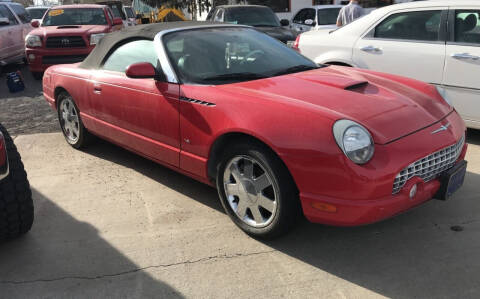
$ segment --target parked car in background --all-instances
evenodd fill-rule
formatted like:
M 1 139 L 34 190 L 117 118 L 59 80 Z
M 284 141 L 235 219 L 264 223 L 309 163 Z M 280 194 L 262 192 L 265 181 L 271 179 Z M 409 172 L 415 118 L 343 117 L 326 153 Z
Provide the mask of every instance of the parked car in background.
M 337 28 L 336 23 L 338 15 L 342 5 L 318 5 L 314 6 L 300 9 L 294 16 L 289 27 L 296 31 L 303 32 L 312 30 L 325 29 L 333 29 Z
M 123 3 L 120 1 L 106 1 L 102 2 L 96 2 L 96 4 L 100 4 L 109 6 L 111 9 L 113 13 L 114 17 L 121 18 L 123 23 L 123 26 L 126 27 L 131 26 L 135 26 L 137 22 L 132 22 L 128 19 L 124 9 Z
M 32 225 L 34 217 L 34 209 L 33 205 L 32 194 L 25 170 L 19 153 L 12 139 L 5 128 L 0 123 L 0 242 L 12 239 L 29 231 Z
M 109 33 L 123 27 L 122 19 L 114 17 L 110 8 L 105 5 L 83 4 L 81 5 L 66 5 L 53 7 L 48 10 L 43 19 L 41 24 L 37 21 L 32 22 L 32 25 L 37 28 L 31 32 L 25 39 L 27 59 L 29 64 L 29 68 L 35 78 L 40 79 L 44 71 L 50 66 L 56 64 L 81 62 L 92 50 L 102 37 Z
M 127 25 L 128 26 L 133 26 L 137 25 L 137 23 L 136 14 L 131 6 L 123 6 L 123 10 L 126 17 Z
M 300 35 L 295 43 L 302 54 L 319 63 L 337 64 L 382 71 L 413 78 L 434 84 L 442 94 L 456 109 L 464 119 L 468 127 L 480 129 L 480 2 L 472 0 L 442 0 L 438 1 L 421 1 L 394 5 L 378 9 L 358 20 L 333 32 L 310 32 Z
M 271 8 L 265 6 L 253 5 L 222 5 L 214 8 L 210 11 L 207 17 L 206 21 L 222 22 L 252 26 L 256 29 L 277 39 L 286 44 L 289 43 L 293 43 L 297 35 L 296 32 L 283 26 L 289 26 L 289 21 L 285 19 L 280 21 Z
M 33 29 L 30 23 L 30 17 L 24 7 L 20 4 L 12 2 L 0 2 L 0 67 L 9 63 L 20 61 L 25 58 L 25 45 L 24 40 L 28 33 Z
M 27 7 L 26 10 L 30 16 L 32 21 L 36 20 L 40 22 L 41 22 L 45 13 L 49 8 L 48 6 L 29 6 L 31 7 Z
M 59 121 L 66 140 L 74 149 L 86 146 L 92 133 L 205 183 L 216 186 L 225 211 L 238 226 L 246 232 L 257 237 L 274 237 L 290 229 L 302 212 L 310 221 L 333 225 L 350 226 L 376 222 L 412 208 L 433 198 L 447 199 L 462 186 L 466 171 L 465 153 L 467 149 L 464 121 L 433 86 L 412 79 L 371 71 L 335 66 L 320 66 L 272 38 L 247 26 L 201 22 L 178 22 L 131 27 L 108 35 L 81 64 L 59 65 L 47 69 L 43 81 L 44 96 L 52 108 L 57 110 Z

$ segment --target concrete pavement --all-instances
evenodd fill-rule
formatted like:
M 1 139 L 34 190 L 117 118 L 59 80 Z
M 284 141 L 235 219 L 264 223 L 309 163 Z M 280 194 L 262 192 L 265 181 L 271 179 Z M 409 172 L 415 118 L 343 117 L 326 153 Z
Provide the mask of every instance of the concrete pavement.
M 480 132 L 470 132 L 469 167 L 464 187 L 448 202 L 432 201 L 414 210 L 378 224 L 355 228 L 336 228 L 302 222 L 289 236 L 273 241 L 261 242 L 250 238 L 237 229 L 222 210 L 215 190 L 108 143 L 99 141 L 84 151 L 77 151 L 68 146 L 60 133 L 25 135 L 17 137 L 15 141 L 22 155 L 33 191 L 36 217 L 32 231 L 24 237 L 0 246 L 0 298 L 127 298 L 138 297 L 161 298 L 291 297 L 306 298 L 374 298 L 379 297 L 410 298 L 479 298 L 480 291 Z M 456 233 L 449 228 L 459 224 L 464 230 Z

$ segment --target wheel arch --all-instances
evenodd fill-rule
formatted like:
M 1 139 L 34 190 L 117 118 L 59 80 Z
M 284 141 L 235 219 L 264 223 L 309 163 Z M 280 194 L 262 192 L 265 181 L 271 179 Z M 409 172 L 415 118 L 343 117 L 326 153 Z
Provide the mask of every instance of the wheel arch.
M 59 103 L 57 99 L 61 92 L 65 92 L 69 93 L 68 92 L 64 87 L 60 86 L 56 86 L 54 90 L 54 95 L 55 105 L 58 110 L 58 105 Z
M 273 155 L 279 159 L 287 171 L 298 193 L 298 187 L 291 173 L 286 164 L 278 153 L 274 150 L 272 146 L 265 141 L 260 138 L 244 132 L 229 132 L 221 135 L 217 137 L 210 148 L 207 164 L 207 173 L 209 180 L 214 182 L 216 178 L 218 170 L 219 165 L 224 152 L 230 144 L 242 142 L 252 142 L 263 147 L 267 150 Z

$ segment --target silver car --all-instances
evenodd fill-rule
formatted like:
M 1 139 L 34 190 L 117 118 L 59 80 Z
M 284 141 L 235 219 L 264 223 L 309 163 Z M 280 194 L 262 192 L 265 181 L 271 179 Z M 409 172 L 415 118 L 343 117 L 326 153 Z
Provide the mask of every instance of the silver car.
M 20 4 L 11 2 L 0 2 L 0 66 L 1 66 L 24 59 L 25 55 L 25 37 L 33 28 L 30 24 L 31 19 L 24 7 Z

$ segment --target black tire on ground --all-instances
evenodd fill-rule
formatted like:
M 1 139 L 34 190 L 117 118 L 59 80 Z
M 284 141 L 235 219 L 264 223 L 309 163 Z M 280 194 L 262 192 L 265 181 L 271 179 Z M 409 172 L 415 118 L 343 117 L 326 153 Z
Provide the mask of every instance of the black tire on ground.
M 226 212 L 235 224 L 248 234 L 254 237 L 264 239 L 271 239 L 287 233 L 291 229 L 293 228 L 302 214 L 297 188 L 288 170 L 284 164 L 273 151 L 266 146 L 253 140 L 247 139 L 240 140 L 235 144 L 230 146 L 225 150 L 223 155 L 217 168 L 218 169 L 216 181 L 218 193 L 222 204 Z M 260 228 L 248 225 L 237 216 L 227 200 L 223 181 L 223 177 L 226 167 L 231 160 L 239 156 L 250 157 L 259 162 L 273 180 L 273 183 L 279 192 L 276 215 L 269 225 Z
M 35 80 L 42 80 L 43 76 L 43 72 L 31 72 L 31 73 Z
M 0 241 L 8 240 L 16 237 L 29 231 L 33 223 L 34 213 L 32 194 L 23 163 L 15 145 L 12 139 L 4 127 L 0 124 L 0 129 L 4 136 L 5 140 L 9 164 L 9 175 L 0 182 Z
M 84 126 L 80 116 L 80 112 L 73 98 L 65 91 L 62 91 L 58 96 L 56 100 L 58 103 L 57 109 L 57 113 L 61 129 L 66 140 L 73 148 L 80 149 L 86 147 L 93 139 L 93 137 Z M 79 128 L 79 135 L 77 140 L 73 141 L 68 138 L 62 118 L 61 113 L 62 101 L 70 99 L 73 104 L 75 109 L 78 116 Z

